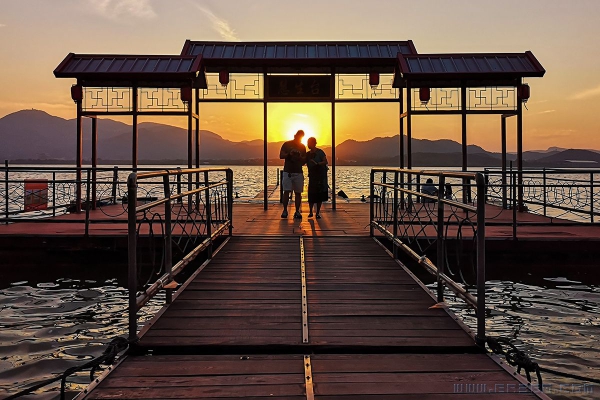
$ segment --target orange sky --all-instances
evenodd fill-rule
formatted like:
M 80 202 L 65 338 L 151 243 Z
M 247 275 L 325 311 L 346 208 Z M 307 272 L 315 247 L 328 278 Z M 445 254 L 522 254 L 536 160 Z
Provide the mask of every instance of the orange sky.
M 470 0 L 407 1 L 395 0 L 341 0 L 292 2 L 277 0 L 238 1 L 234 0 L 175 0 L 167 2 L 156 0 L 2 0 L 0 4 L 0 116 L 25 108 L 37 108 L 65 118 L 75 118 L 75 108 L 69 96 L 71 80 L 54 78 L 52 72 L 68 52 L 103 53 L 179 54 L 185 40 L 279 41 L 300 40 L 413 40 L 420 53 L 467 52 L 522 52 L 531 49 L 547 71 L 546 77 L 528 79 L 532 94 L 524 120 L 525 150 L 544 149 L 552 146 L 600 149 L 600 115 L 597 104 L 600 99 L 600 54 L 597 43 L 600 32 L 600 1 L 516 0 L 493 1 L 479 0 L 476 4 Z M 340 104 L 336 117 L 337 143 L 349 138 L 362 140 L 378 136 L 390 136 L 398 133 L 397 104 Z M 300 126 L 315 133 L 321 144 L 330 143 L 330 104 L 271 104 L 269 108 L 269 140 L 280 140 L 289 136 Z M 262 137 L 262 104 L 211 104 L 203 106 L 201 116 L 202 129 L 208 129 L 232 140 L 248 140 Z M 433 139 L 440 138 L 460 139 L 460 117 L 415 117 L 413 124 L 413 137 Z M 499 118 L 494 116 L 468 117 L 468 141 L 492 151 L 500 150 Z M 515 150 L 514 126 L 509 123 L 509 150 Z M 160 117 L 155 121 L 183 126 L 185 121 Z

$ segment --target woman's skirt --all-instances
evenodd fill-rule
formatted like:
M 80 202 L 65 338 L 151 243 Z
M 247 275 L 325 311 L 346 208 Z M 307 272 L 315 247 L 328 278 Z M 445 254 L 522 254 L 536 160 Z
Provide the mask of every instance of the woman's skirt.
M 308 199 L 309 203 L 316 203 L 326 201 L 329 199 L 329 194 L 327 181 L 327 177 L 309 177 L 308 190 Z

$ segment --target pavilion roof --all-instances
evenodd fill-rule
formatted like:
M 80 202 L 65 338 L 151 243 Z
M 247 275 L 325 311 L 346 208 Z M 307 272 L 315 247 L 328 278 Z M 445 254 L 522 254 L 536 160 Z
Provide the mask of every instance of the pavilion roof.
M 399 71 L 405 79 L 425 79 L 429 80 L 438 79 L 476 79 L 487 80 L 528 77 L 541 77 L 545 74 L 545 70 L 531 52 L 521 53 L 487 53 L 463 54 L 459 53 L 453 54 L 412 54 L 408 55 L 398 54 Z
M 264 68 L 269 72 L 296 72 L 301 69 L 305 71 L 324 72 L 351 70 L 355 72 L 385 71 L 392 72 L 397 62 L 397 54 L 417 54 L 413 41 L 346 41 L 326 42 L 322 41 L 302 42 L 229 42 L 195 41 L 187 40 L 182 50 L 182 55 L 202 55 L 207 71 L 216 72 L 225 67 L 231 72 L 257 72 Z
M 156 85 L 163 86 L 167 84 L 179 84 L 194 81 L 196 87 L 206 87 L 201 56 L 161 55 L 120 55 L 98 54 L 79 54 L 69 53 L 54 71 L 55 76 L 61 78 L 75 78 L 87 84 L 98 83 L 105 85 L 108 81 L 113 84 L 139 82 L 151 86 Z

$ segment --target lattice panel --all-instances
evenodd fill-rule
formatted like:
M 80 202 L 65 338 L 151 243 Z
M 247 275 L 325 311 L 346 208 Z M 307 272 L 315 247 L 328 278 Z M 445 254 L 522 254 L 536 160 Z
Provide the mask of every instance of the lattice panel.
M 219 82 L 219 74 L 210 73 L 206 74 L 208 89 L 200 90 L 200 100 L 259 100 L 264 98 L 264 79 L 262 74 L 231 74 L 228 86 L 222 86 Z
M 181 99 L 181 88 L 138 88 L 138 109 L 141 111 L 187 111 L 187 105 Z
M 83 87 L 83 98 L 82 107 L 83 111 L 93 111 L 116 112 L 120 111 L 124 112 L 128 112 L 132 111 L 132 88 L 96 87 Z
M 494 86 L 488 87 L 468 88 L 467 97 L 467 110 L 504 110 L 511 111 L 516 110 L 517 99 L 516 98 L 516 87 L 499 87 Z
M 380 75 L 380 81 L 379 85 L 372 87 L 369 84 L 369 75 L 359 74 L 338 74 L 336 77 L 336 99 L 343 100 L 361 100 L 384 99 L 398 99 L 399 93 L 399 89 L 393 87 L 393 74 L 384 74 Z
M 411 94 L 412 110 L 417 111 L 436 111 L 440 110 L 451 111 L 460 111 L 461 107 L 461 103 L 460 88 L 430 88 L 430 100 L 426 103 L 420 102 L 419 88 L 411 89 Z

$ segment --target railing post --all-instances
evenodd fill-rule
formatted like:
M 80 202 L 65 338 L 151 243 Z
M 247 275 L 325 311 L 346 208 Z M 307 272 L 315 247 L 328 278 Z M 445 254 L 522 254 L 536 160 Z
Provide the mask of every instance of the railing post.
M 128 184 L 128 285 L 129 297 L 128 320 L 129 340 L 135 340 L 137 337 L 137 305 L 136 301 L 137 287 L 137 241 L 136 212 L 137 190 L 137 174 L 133 173 L 129 175 L 127 186 Z
M 208 188 L 209 184 L 209 172 L 204 170 L 205 192 L 205 199 L 206 227 L 206 231 L 207 237 L 209 241 L 208 252 L 208 259 L 212 258 L 212 229 L 211 212 L 210 193 L 210 189 Z
M 5 216 L 6 220 L 5 224 L 8 225 L 9 223 L 8 218 L 9 220 L 9 168 L 9 164 L 8 160 L 5 160 Z
M 172 271 L 172 206 L 170 197 L 170 186 L 169 175 L 168 173 L 163 176 L 163 186 L 165 199 L 169 199 L 165 203 L 165 207 L 164 209 L 165 215 L 164 219 L 165 223 L 165 239 L 164 243 L 165 265 L 165 269 L 169 275 L 169 282 L 173 280 Z M 172 295 L 173 289 L 167 287 L 166 292 L 166 303 L 169 304 L 172 302 Z
M 182 191 L 181 173 L 180 172 L 181 168 L 179 167 L 176 169 L 180 171 L 179 172 L 177 175 L 176 182 L 177 180 L 177 194 L 180 195 Z M 177 202 L 180 203 L 183 201 L 181 197 L 178 197 Z
M 419 193 L 421 192 L 421 175 L 419 174 L 417 174 L 416 181 L 416 189 L 415 191 Z M 419 196 L 417 196 L 416 199 L 417 203 L 421 203 L 423 202 L 423 198 Z
M 477 282 L 477 330 L 476 341 L 481 346 L 485 346 L 485 338 L 486 336 L 485 325 L 486 306 L 485 295 L 485 245 L 485 182 L 483 176 L 479 172 L 476 176 L 477 194 Z
M 370 206 L 369 215 L 370 215 L 369 230 L 370 237 L 374 237 L 374 229 L 373 225 L 375 213 L 374 212 L 374 193 L 375 195 L 374 186 L 374 178 L 375 174 L 373 168 L 370 173 L 370 194 L 369 198 L 370 202 L 369 201 Z
M 394 173 L 394 194 L 393 201 L 394 201 L 392 209 L 394 214 L 393 219 L 393 234 L 394 240 L 398 235 L 398 173 L 396 170 Z M 397 259 L 398 251 L 394 241 L 393 243 L 393 253 L 394 259 Z
M 380 204 L 383 215 L 386 216 L 387 214 L 387 209 L 388 205 L 386 201 L 387 192 L 387 188 L 386 186 L 382 186 L 382 192 L 380 200 Z M 387 172 L 383 172 L 382 177 L 382 182 L 383 184 L 387 184 Z
M 594 172 L 590 172 L 590 213 L 591 223 L 594 223 L 594 192 L 595 188 L 594 187 Z
M 543 169 L 543 215 L 546 216 L 547 214 L 547 189 L 546 174 L 546 170 L 544 167 Z
M 517 187 L 516 173 L 512 171 L 511 167 L 511 181 L 512 185 L 511 189 L 512 199 L 512 208 L 513 230 L 513 240 L 517 240 L 517 210 L 518 206 L 517 201 L 517 190 L 516 185 Z
M 229 236 L 232 236 L 233 224 L 233 171 L 229 168 L 226 173 L 226 177 L 228 184 L 228 189 L 227 187 L 228 195 L 228 208 L 229 228 Z
M 282 184 L 283 180 L 283 170 L 281 171 L 280 172 L 278 168 L 278 183 L 281 182 L 281 184 L 279 184 L 280 202 L 281 203 L 283 203 L 283 199 L 284 193 Z
M 445 268 L 445 255 L 444 226 L 444 216 L 445 206 L 444 202 L 445 176 L 441 173 L 439 177 L 437 226 L 437 302 L 444 302 L 444 285 L 440 275 L 444 274 Z
M 114 166 L 113 177 L 112 187 L 111 200 L 112 204 L 116 204 L 117 193 L 118 177 L 118 166 Z
M 90 214 L 90 209 L 91 209 L 90 205 L 91 199 L 90 193 L 91 185 L 91 173 L 90 169 L 86 169 L 86 196 L 85 219 L 85 237 L 89 236 Z
M 401 172 L 400 175 L 400 186 L 403 190 L 405 186 L 405 176 L 404 172 Z M 400 208 L 403 210 L 405 209 L 405 199 L 404 192 L 401 192 Z
M 53 213 L 53 217 L 57 216 L 56 215 L 56 172 L 53 172 L 52 175 L 52 195 Z

